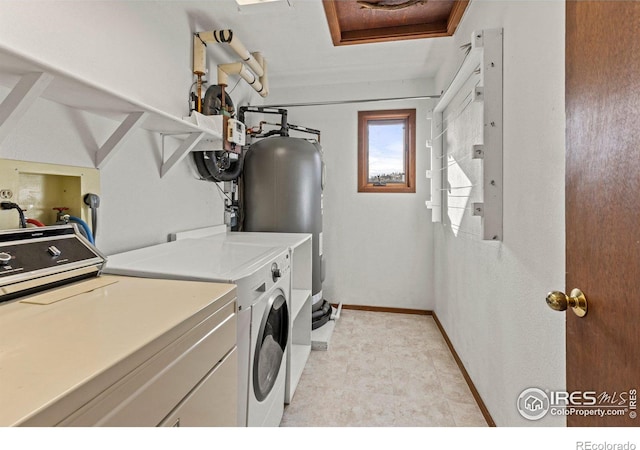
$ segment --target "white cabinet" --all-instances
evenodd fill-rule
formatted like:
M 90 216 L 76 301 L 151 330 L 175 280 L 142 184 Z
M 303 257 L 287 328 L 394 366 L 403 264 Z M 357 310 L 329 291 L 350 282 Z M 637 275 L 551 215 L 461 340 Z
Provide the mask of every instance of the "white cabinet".
M 217 369 L 232 351 L 235 356 L 236 330 L 235 300 L 228 304 L 126 376 L 61 423 L 62 426 L 155 426 L 164 423 L 166 417 L 191 396 L 190 404 L 201 404 L 204 400 L 192 389 L 205 383 L 207 377 Z M 237 375 L 233 375 L 233 383 L 226 379 L 225 388 L 232 393 L 227 402 L 210 409 L 212 418 L 219 411 L 224 411 L 224 418 L 217 420 L 235 425 L 236 419 Z M 210 380 L 204 392 L 210 393 L 214 388 L 216 376 Z M 227 364 L 226 369 L 233 368 L 237 369 L 237 363 L 233 365 Z M 207 426 L 215 426 L 212 422 Z
M 138 278 L 103 275 L 91 280 L 0 304 L 0 340 L 2 344 L 0 363 L 0 426 L 159 426 L 180 420 L 181 425 L 234 426 L 237 422 L 237 288 L 232 284 Z M 54 302 L 36 302 L 40 297 L 55 298 Z
M 183 400 L 160 424 L 160 426 L 203 427 L 229 427 L 236 426 L 237 384 L 237 349 L 234 348 Z

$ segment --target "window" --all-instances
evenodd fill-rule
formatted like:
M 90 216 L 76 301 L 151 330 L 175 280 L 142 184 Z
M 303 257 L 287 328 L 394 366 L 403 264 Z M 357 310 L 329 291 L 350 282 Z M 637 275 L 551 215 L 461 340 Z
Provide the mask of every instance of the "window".
M 358 192 L 374 192 L 415 193 L 415 121 L 416 113 L 415 109 L 400 110 L 362 111 L 358 112 Z

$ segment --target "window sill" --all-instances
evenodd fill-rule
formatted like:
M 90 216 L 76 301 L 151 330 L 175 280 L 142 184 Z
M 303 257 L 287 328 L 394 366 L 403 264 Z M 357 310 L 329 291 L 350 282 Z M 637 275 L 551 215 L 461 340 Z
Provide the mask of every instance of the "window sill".
M 369 184 L 365 185 L 358 186 L 358 192 L 365 193 L 415 193 L 415 186 L 397 185 L 387 184 L 389 185 L 380 185 Z

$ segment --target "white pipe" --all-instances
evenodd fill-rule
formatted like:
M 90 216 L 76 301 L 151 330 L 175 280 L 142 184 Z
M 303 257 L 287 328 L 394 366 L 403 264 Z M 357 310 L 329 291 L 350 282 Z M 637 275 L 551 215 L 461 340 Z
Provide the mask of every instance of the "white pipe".
M 341 312 L 342 308 L 342 302 L 340 302 L 336 311 L 336 312 L 333 313 L 330 319 L 333 320 L 337 321 L 340 317 Z
M 204 43 L 200 39 L 196 33 L 193 38 L 193 73 L 197 75 L 203 75 L 207 73 L 206 66 L 206 48 Z
M 216 30 L 197 33 L 200 39 L 205 42 L 211 42 L 226 43 L 239 55 L 243 62 L 247 64 L 258 77 L 262 77 L 264 74 L 263 68 L 240 41 L 239 39 L 235 37 L 232 30 L 228 29 L 224 30 Z
M 268 96 L 269 90 L 267 72 L 267 65 L 266 61 L 262 56 L 261 52 L 256 52 L 252 54 L 256 60 L 264 70 L 263 75 L 259 76 L 259 82 L 263 85 L 263 89 L 264 95 L 261 93 L 262 98 Z
M 263 97 L 266 97 L 267 93 L 264 89 L 263 85 L 259 80 L 254 73 L 249 70 L 243 63 L 239 62 L 235 63 L 223 64 L 218 65 L 218 84 L 228 86 L 228 75 L 238 75 L 244 79 L 247 83 Z

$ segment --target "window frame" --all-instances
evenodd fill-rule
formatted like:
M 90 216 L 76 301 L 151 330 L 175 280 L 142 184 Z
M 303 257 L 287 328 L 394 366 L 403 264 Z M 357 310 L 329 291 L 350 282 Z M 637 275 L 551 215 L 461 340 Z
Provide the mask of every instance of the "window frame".
M 415 180 L 415 146 L 416 140 L 415 135 L 416 109 L 398 109 L 392 110 L 358 111 L 358 192 L 397 193 L 416 193 Z M 379 121 L 402 120 L 405 122 L 405 183 L 392 183 L 385 185 L 376 185 L 368 181 L 369 157 L 369 142 L 368 137 L 369 123 Z

